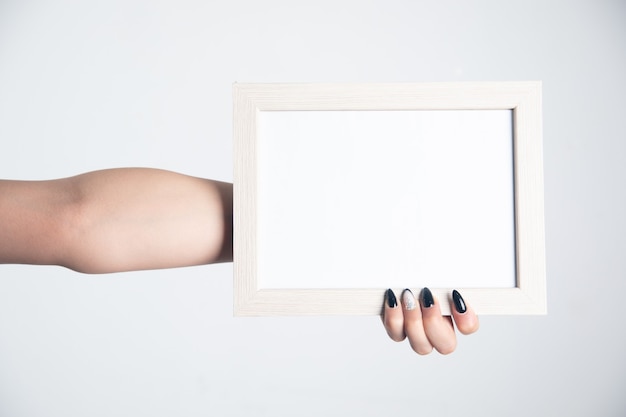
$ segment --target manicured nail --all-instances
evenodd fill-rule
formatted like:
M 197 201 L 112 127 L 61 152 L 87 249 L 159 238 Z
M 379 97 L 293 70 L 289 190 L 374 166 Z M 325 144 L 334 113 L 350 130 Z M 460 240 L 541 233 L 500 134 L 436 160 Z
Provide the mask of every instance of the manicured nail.
M 388 306 L 391 308 L 395 308 L 397 305 L 397 300 L 394 293 L 391 289 L 388 289 L 386 292 L 386 297 Z
M 402 301 L 405 309 L 408 310 L 414 310 L 416 307 L 416 301 L 414 296 L 410 289 L 405 289 L 402 294 Z
M 453 290 L 452 296 L 456 311 L 461 314 L 466 312 L 467 310 L 466 304 L 465 304 L 464 300 L 461 295 L 457 290 Z
M 434 303 L 434 299 L 432 294 L 430 290 L 426 287 L 424 287 L 422 291 L 422 301 L 424 308 L 428 308 L 435 304 Z

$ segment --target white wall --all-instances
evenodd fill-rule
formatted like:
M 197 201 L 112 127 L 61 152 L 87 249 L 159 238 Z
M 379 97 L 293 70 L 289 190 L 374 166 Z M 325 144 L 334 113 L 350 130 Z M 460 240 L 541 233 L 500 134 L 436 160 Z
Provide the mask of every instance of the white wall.
M 106 167 L 153 166 L 216 179 L 232 180 L 231 82 L 238 81 L 376 82 L 382 81 L 543 80 L 549 316 L 541 317 L 483 317 L 479 334 L 462 338 L 454 355 L 418 357 L 405 345 L 388 340 L 377 317 L 232 319 L 232 264 L 104 276 L 85 276 L 54 267 L 0 266 L 0 415 L 13 417 L 64 416 L 287 416 L 350 415 L 621 416 L 625 414 L 626 340 L 622 318 L 626 302 L 626 197 L 626 135 L 622 126 L 626 105 L 626 3 L 619 1 L 542 2 L 354 0 L 282 1 L 29 1 L 0 1 L 0 178 L 53 178 Z

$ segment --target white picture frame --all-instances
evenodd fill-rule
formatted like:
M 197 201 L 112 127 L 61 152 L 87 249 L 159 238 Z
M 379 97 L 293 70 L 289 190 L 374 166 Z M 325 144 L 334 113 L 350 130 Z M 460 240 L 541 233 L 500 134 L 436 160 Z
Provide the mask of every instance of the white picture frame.
M 347 286 L 339 288 L 303 288 L 297 285 L 298 271 L 293 270 L 293 287 L 282 284 L 278 287 L 263 287 L 260 272 L 260 252 L 271 253 L 266 246 L 271 245 L 259 228 L 268 212 L 259 209 L 264 204 L 260 190 L 273 189 L 266 176 L 260 175 L 260 157 L 277 153 L 267 141 L 259 142 L 265 133 L 261 131 L 260 123 L 266 112 L 327 112 L 386 112 L 409 111 L 413 112 L 454 111 L 510 111 L 512 130 L 510 140 L 512 207 L 511 220 L 513 227 L 512 257 L 514 280 L 508 288 L 478 288 L 469 281 L 455 287 L 479 314 L 546 314 L 546 300 L 542 141 L 541 83 L 535 81 L 509 82 L 402 83 L 390 84 L 257 84 L 235 83 L 233 87 L 234 135 L 234 315 L 239 316 L 311 315 L 377 315 L 381 313 L 385 291 L 388 287 L 382 278 L 380 284 L 365 288 Z M 410 288 L 417 294 L 422 286 L 429 286 L 434 295 L 438 297 L 443 314 L 451 314 L 449 309 L 452 286 L 432 287 L 426 276 L 408 280 L 403 287 L 392 287 L 398 295 L 404 288 Z M 298 235 L 292 235 L 289 244 L 295 247 L 300 244 Z M 281 158 L 290 158 L 289 151 L 281 147 Z M 473 163 L 480 166 L 482 156 L 478 152 Z M 278 207 L 283 196 L 269 202 Z M 320 161 L 320 165 L 326 167 L 336 161 Z M 324 259 L 311 258 L 311 262 L 324 263 Z M 290 195 L 285 193 L 284 202 L 288 202 Z

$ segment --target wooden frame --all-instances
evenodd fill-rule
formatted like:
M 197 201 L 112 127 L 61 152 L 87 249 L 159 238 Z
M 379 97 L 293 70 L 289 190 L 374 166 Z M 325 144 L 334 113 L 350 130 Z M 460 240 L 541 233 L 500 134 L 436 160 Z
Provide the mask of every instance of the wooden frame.
M 233 84 L 234 116 L 234 314 L 238 316 L 296 315 L 378 315 L 382 311 L 384 288 L 302 289 L 289 288 L 279 289 L 260 288 L 258 278 L 258 150 L 258 128 L 259 112 L 285 111 L 384 110 L 511 110 L 513 115 L 513 132 L 515 271 L 515 288 L 457 288 L 479 314 L 546 314 L 545 252 L 544 235 L 541 88 L 541 82 L 467 82 L 461 83 L 341 84 Z M 449 314 L 449 299 L 452 288 L 430 288 L 439 299 L 443 314 Z M 403 288 L 394 288 L 398 294 Z M 412 288 L 416 293 L 420 288 Z

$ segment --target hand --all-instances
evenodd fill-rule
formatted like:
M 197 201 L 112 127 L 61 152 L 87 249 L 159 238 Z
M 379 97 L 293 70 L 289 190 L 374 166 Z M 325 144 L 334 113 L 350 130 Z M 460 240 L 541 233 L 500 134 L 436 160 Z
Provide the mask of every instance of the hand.
M 453 352 L 456 347 L 456 336 L 452 318 L 448 316 L 442 316 L 438 302 L 429 289 L 425 288 L 421 291 L 419 303 L 411 290 L 406 289 L 402 292 L 400 306 L 392 289 L 386 290 L 383 315 L 383 321 L 386 331 L 392 340 L 399 342 L 407 338 L 413 350 L 420 355 L 430 354 L 434 348 L 440 353 L 445 355 Z M 466 335 L 476 332 L 479 327 L 478 318 L 471 307 L 467 306 L 459 293 L 455 290 L 452 297 L 454 306 L 451 310 L 457 327 L 461 333 Z

